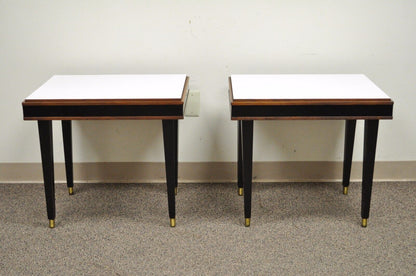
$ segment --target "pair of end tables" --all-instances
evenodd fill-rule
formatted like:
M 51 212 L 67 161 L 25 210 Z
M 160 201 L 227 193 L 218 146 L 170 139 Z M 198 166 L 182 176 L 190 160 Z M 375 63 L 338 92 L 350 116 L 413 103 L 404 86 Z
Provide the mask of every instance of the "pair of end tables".
M 349 183 L 356 124 L 357 119 L 365 119 L 361 214 L 363 227 L 367 226 L 369 215 L 378 128 L 380 119 L 392 119 L 393 101 L 364 75 L 354 74 L 309 74 L 299 75 L 232 75 L 229 79 L 229 92 L 232 120 L 238 120 L 238 194 L 244 197 L 245 226 L 250 226 L 251 212 L 253 144 L 253 120 L 324 120 L 328 119 L 345 120 L 345 141 L 343 175 L 343 193 L 347 195 Z M 184 74 L 164 74 L 161 75 L 55 75 L 22 102 L 25 120 L 37 120 L 39 133 L 48 219 L 50 228 L 54 228 L 56 215 L 52 129 L 52 120 L 62 120 L 62 126 L 67 184 L 70 196 L 73 192 L 72 132 L 71 120 L 155 119 L 162 120 L 170 227 L 176 226 L 175 205 L 178 181 L 178 120 L 184 118 L 184 109 L 188 92 L 189 77 Z

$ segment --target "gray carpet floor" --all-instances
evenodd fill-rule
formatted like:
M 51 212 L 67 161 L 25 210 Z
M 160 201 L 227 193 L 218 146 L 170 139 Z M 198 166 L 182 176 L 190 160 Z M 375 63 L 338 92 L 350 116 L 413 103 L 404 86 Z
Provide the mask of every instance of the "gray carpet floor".
M 243 198 L 238 196 L 235 184 L 181 184 L 177 198 L 177 226 L 170 229 L 167 208 L 167 199 L 165 185 L 159 184 L 76 184 L 75 195 L 69 197 L 65 184 L 56 184 L 57 217 L 55 229 L 49 229 L 46 213 L 43 184 L 0 184 L 0 275 L 222 275 L 416 275 L 416 182 L 391 182 L 386 183 L 374 183 L 371 209 L 368 228 L 360 227 L 361 187 L 360 183 L 352 183 L 347 196 L 342 195 L 341 183 L 255 183 L 253 189 L 252 219 L 250 228 L 244 227 Z

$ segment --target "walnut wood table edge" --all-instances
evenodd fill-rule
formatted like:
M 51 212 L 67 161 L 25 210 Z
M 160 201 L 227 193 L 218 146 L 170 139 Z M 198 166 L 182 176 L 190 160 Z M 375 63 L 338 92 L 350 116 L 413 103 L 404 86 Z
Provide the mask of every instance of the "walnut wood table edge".
M 65 120 L 119 120 L 179 120 L 184 119 L 184 116 L 88 116 L 90 117 L 84 116 L 74 116 L 68 117 L 62 116 L 58 116 L 56 117 L 25 117 L 22 119 L 29 121 L 38 120 L 36 121 Z
M 84 105 L 118 105 L 122 106 L 127 105 L 181 105 L 184 101 L 181 99 L 120 99 L 91 99 L 75 100 L 57 99 L 55 100 L 26 100 L 22 102 L 22 106 L 52 106 L 79 105 L 79 106 Z
M 234 99 L 231 94 L 230 101 L 231 105 L 235 106 L 254 105 L 392 105 L 395 103 L 389 99 L 286 99 L 282 100 L 268 99 Z
M 253 116 L 255 117 L 247 116 L 233 116 L 232 115 L 231 120 L 237 120 L 235 121 L 242 120 L 376 120 L 389 119 L 393 119 L 393 116 Z

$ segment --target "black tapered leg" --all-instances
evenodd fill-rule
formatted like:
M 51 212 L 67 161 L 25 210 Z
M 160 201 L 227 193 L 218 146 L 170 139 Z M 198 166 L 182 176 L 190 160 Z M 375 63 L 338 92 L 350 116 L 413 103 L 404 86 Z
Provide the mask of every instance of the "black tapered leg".
M 345 125 L 345 133 L 344 152 L 343 173 L 343 193 L 346 194 L 348 193 L 348 189 L 350 182 L 351 167 L 352 161 L 354 143 L 356 124 L 356 120 L 346 120 Z
M 174 178 L 175 182 L 175 195 L 177 194 L 178 184 L 178 120 L 174 120 L 174 132 L 173 136 L 174 140 L 174 155 L 175 153 L 174 162 L 174 167 L 175 174 Z
M 241 120 L 239 120 L 237 121 L 238 127 L 237 129 L 238 133 L 237 135 L 238 139 L 238 172 L 237 170 L 238 178 L 238 193 L 241 197 L 243 194 L 243 185 L 242 166 L 242 143 L 241 138 L 242 140 L 241 129 Z
M 363 167 L 362 190 L 362 207 L 361 211 L 362 221 L 362 226 L 365 227 L 367 226 L 367 220 L 369 217 L 371 197 L 373 180 L 374 167 L 376 148 L 378 130 L 379 120 L 365 120 L 364 141 L 364 154 Z
M 72 146 L 72 132 L 71 121 L 69 120 L 62 120 L 62 125 L 63 141 L 64 147 L 65 165 L 66 173 L 67 185 L 69 193 L 71 196 L 73 193 L 73 167 Z
M 165 162 L 167 185 L 168 203 L 170 223 L 171 227 L 173 227 L 176 225 L 175 210 L 175 189 L 177 181 L 178 180 L 174 178 L 177 176 L 175 164 L 177 164 L 177 154 L 175 154 L 175 148 L 177 148 L 174 143 L 178 140 L 174 138 L 177 133 L 177 126 L 178 128 L 177 120 L 162 120 L 163 128 L 163 138 L 164 142 Z
M 251 210 L 252 181 L 252 166 L 253 144 L 253 120 L 242 120 L 242 157 L 243 177 L 244 199 L 245 225 L 246 227 L 250 226 Z
M 54 170 L 53 149 L 52 126 L 52 121 L 38 121 L 38 126 L 40 142 L 41 153 L 44 182 L 46 201 L 47 210 L 47 214 L 49 221 L 49 227 L 53 228 L 55 224 L 54 222 L 56 215 L 55 203 Z

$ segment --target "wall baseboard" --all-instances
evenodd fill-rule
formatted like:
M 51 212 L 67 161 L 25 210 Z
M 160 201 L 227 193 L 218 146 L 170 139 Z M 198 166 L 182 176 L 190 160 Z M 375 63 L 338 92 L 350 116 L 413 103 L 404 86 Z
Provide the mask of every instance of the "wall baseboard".
M 75 182 L 123 183 L 165 183 L 165 170 L 163 162 L 152 163 L 144 162 L 115 162 L 113 163 L 74 163 L 74 176 Z M 342 162 L 308 162 L 255 162 L 253 166 L 253 182 L 317 182 L 342 181 Z M 237 176 L 237 166 L 235 162 L 184 162 L 179 164 L 179 183 L 203 183 L 236 182 Z M 39 183 L 43 181 L 41 163 L 0 163 L 0 183 Z M 374 181 L 416 181 L 416 161 L 399 161 L 397 162 L 376 162 L 375 167 Z M 362 162 L 352 162 L 351 181 L 361 181 L 362 167 Z M 63 163 L 56 163 L 55 168 L 55 178 L 57 183 L 65 182 L 65 168 Z

